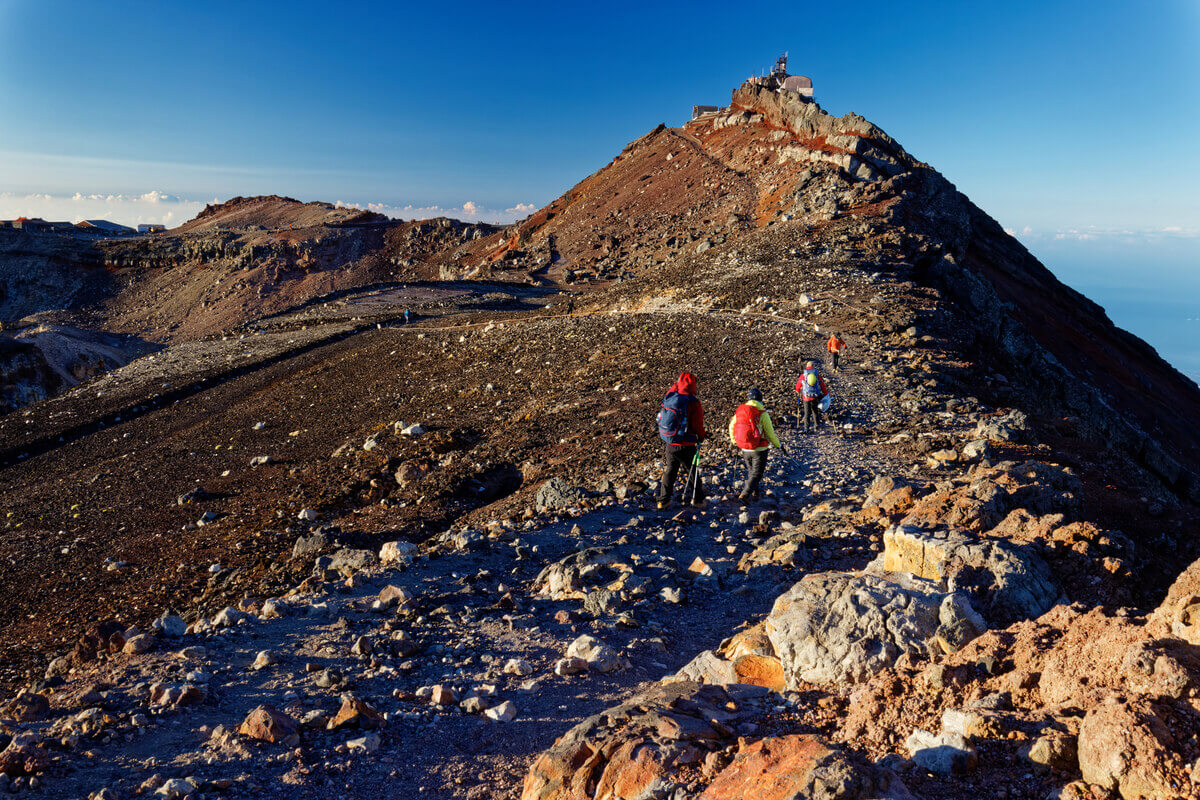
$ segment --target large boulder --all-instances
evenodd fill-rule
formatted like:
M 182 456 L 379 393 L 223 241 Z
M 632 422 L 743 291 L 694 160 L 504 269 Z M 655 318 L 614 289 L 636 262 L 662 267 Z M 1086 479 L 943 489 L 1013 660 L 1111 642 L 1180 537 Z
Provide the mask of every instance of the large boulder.
M 1080 509 L 1079 491 L 1080 482 L 1070 469 L 1035 461 L 1020 462 L 1004 462 L 991 466 L 976 465 L 959 478 L 938 485 L 934 491 L 919 498 L 901 522 L 906 526 L 936 528 L 942 525 L 979 531 L 991 529 L 998 525 L 1015 509 L 1024 509 L 1034 515 L 1058 513 L 1073 517 Z
M 1159 636 L 1173 636 L 1185 640 L 1190 644 L 1200 646 L 1200 559 L 1187 567 L 1176 579 L 1170 588 L 1165 599 L 1151 616 L 1148 625 L 1152 634 Z
M 1144 697 L 1129 702 L 1113 697 L 1088 711 L 1081 726 L 1077 742 L 1079 767 L 1085 781 L 1116 792 L 1125 799 L 1179 797 L 1178 788 L 1189 784 L 1189 771 L 1181 752 L 1182 743 L 1175 740 L 1168 725 L 1159 715 L 1160 709 Z
M 576 725 L 536 759 L 524 781 L 522 800 L 583 800 L 646 797 L 670 794 L 677 784 L 675 772 L 682 766 L 699 762 L 709 749 L 719 749 L 737 743 L 729 723 L 736 723 L 747 704 L 736 704 L 740 712 L 730 712 L 725 707 L 736 700 L 725 688 L 686 682 L 654 687 L 621 705 L 598 714 Z
M 1045 562 L 1030 546 L 1017 545 L 1002 539 L 983 537 L 964 530 L 944 529 L 928 530 L 895 525 L 884 534 L 884 551 L 869 568 L 890 572 L 904 572 L 936 582 L 946 591 L 961 591 L 969 596 L 973 604 L 993 627 L 1002 627 L 1018 620 L 1038 617 L 1054 605 L 1062 595 Z
M 700 796 L 700 800 L 810 800 L 815 797 L 830 800 L 900 799 L 912 797 L 901 782 L 892 775 L 856 762 L 821 738 L 813 735 L 802 734 L 764 738 L 740 750 L 731 764 L 720 773 Z
M 893 664 L 905 653 L 922 659 L 938 653 L 955 651 L 987 629 L 986 624 L 963 594 L 942 591 L 936 583 L 904 573 L 887 574 L 834 572 L 808 575 L 776 600 L 764 627 L 783 668 L 788 688 L 796 689 L 800 683 L 827 684 L 861 682 Z
M 524 781 L 521 800 L 605 800 L 668 797 L 681 790 L 691 797 L 698 781 L 712 781 L 703 797 L 708 799 L 752 797 L 779 800 L 787 798 L 909 798 L 901 784 L 886 773 L 856 761 L 824 741 L 810 736 L 773 737 L 756 742 L 738 736 L 735 730 L 767 713 L 778 697 L 759 687 L 736 685 L 721 687 L 682 682 L 656 686 L 573 727 L 535 760 Z

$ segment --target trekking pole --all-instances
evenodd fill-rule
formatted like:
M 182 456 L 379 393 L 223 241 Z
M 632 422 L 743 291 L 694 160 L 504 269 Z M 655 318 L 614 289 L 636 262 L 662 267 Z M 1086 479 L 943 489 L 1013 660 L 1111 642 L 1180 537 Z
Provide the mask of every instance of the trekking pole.
M 688 493 L 692 478 L 692 468 L 690 464 L 685 478 L 685 482 L 683 488 L 681 496 L 681 501 L 686 504 L 688 501 Z
M 696 495 L 698 491 L 698 469 L 700 445 L 698 442 L 688 476 L 688 480 L 684 488 L 683 501 L 686 503 L 694 503 Z M 689 484 L 691 489 L 691 495 L 689 498 L 688 488 Z

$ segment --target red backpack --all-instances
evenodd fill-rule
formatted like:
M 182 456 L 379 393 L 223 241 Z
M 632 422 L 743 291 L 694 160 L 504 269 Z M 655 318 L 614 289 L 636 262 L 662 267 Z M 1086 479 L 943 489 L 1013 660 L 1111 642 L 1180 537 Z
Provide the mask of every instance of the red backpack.
M 759 419 L 764 411 L 748 403 L 739 406 L 735 412 L 734 433 L 734 439 L 737 446 L 742 449 L 757 449 L 768 444 L 759 427 Z

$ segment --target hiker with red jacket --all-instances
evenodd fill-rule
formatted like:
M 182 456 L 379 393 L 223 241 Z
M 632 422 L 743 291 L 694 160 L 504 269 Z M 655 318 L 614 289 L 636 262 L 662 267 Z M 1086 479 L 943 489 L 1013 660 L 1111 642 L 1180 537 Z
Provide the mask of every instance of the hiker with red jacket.
M 657 498 L 657 507 L 662 510 L 669 505 L 675 482 L 681 467 L 685 467 L 685 474 L 689 474 L 695 463 L 698 445 L 706 438 L 702 405 L 698 397 L 698 383 L 690 372 L 683 372 L 665 397 L 658 418 L 659 436 L 664 440 L 664 470 Z M 697 506 L 703 505 L 703 497 L 694 479 L 688 493 L 693 496 L 683 498 L 685 503 L 690 499 Z
M 820 402 L 828 393 L 827 385 L 821 376 L 813 361 L 808 361 L 802 373 L 795 386 L 795 390 L 802 405 L 802 429 L 804 433 L 808 434 L 810 418 L 812 422 L 812 429 L 815 434 L 818 426 L 822 424 L 820 406 Z
M 729 436 L 734 445 L 738 447 L 747 469 L 747 477 L 737 499 L 744 505 L 759 498 L 759 485 L 765 470 L 769 448 L 773 445 L 786 455 L 786 450 L 780 443 L 775 433 L 770 415 L 763 405 L 761 391 L 756 387 L 751 387 L 748 392 L 748 401 L 738 407 L 729 424 Z

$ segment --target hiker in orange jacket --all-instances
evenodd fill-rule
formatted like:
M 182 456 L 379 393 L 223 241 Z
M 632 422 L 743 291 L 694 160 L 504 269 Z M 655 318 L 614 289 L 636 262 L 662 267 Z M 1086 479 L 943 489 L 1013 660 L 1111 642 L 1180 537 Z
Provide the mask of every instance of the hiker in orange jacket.
M 833 333 L 827 343 L 827 350 L 831 353 L 832 359 L 832 366 L 836 371 L 839 367 L 839 358 L 840 354 L 847 346 L 844 340 L 840 338 L 839 334 Z
M 775 433 L 770 416 L 763 405 L 761 391 L 756 387 L 751 387 L 748 392 L 748 401 L 738 407 L 729 424 L 729 434 L 731 442 L 740 449 L 741 456 L 747 468 L 747 478 L 737 499 L 744 505 L 759 498 L 759 484 L 764 474 L 769 448 L 773 445 L 786 455 L 786 450 L 780 443 Z

